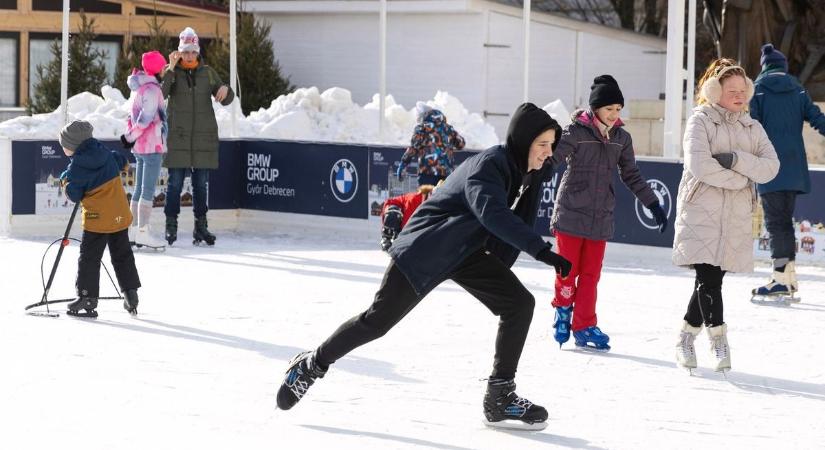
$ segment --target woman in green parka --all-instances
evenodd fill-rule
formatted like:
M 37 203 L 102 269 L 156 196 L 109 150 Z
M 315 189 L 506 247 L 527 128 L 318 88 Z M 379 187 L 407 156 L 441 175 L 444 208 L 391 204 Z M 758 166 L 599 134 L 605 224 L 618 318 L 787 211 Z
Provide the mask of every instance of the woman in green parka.
M 194 30 L 188 27 L 181 32 L 178 50 L 169 54 L 169 64 L 162 78 L 162 92 L 168 100 L 167 109 L 169 129 L 167 142 L 168 150 L 164 163 L 169 173 L 165 208 L 166 222 L 166 239 L 170 246 L 177 238 L 177 220 L 180 209 L 180 197 L 185 177 L 191 175 L 195 222 L 193 234 L 194 243 L 205 242 L 212 246 L 216 238 L 209 232 L 207 222 L 207 187 L 209 170 L 218 168 L 218 128 L 212 105 L 212 97 L 223 105 L 229 105 L 235 98 L 231 88 L 223 83 L 214 69 L 202 63 L 199 54 L 200 50 L 198 38 Z

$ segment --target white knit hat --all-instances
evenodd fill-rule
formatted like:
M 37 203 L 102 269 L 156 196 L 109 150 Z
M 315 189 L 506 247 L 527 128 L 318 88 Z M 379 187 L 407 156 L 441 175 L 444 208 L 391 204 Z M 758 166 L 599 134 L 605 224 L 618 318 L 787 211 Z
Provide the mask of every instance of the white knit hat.
M 197 35 L 191 27 L 187 27 L 180 33 L 179 37 L 180 41 L 179 42 L 178 51 L 182 52 L 187 51 L 191 51 L 200 52 L 199 39 Z

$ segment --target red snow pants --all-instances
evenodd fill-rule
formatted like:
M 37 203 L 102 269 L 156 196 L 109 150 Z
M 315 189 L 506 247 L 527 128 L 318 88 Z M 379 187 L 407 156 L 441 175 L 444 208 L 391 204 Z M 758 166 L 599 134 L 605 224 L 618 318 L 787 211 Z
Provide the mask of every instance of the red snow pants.
M 606 240 L 592 240 L 555 231 L 557 252 L 572 263 L 572 269 L 567 279 L 562 279 L 560 275 L 556 275 L 555 288 L 555 295 L 552 305 L 556 307 L 573 305 L 572 330 L 576 331 L 597 325 L 596 305 L 597 297 L 597 288 L 600 278 L 606 245 Z

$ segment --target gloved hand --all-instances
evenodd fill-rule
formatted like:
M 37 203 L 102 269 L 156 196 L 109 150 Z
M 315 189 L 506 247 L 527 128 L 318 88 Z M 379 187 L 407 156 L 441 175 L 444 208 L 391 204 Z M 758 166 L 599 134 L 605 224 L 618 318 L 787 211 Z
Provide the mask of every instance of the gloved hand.
M 716 159 L 719 164 L 726 169 L 731 169 L 735 165 L 737 161 L 737 157 L 735 153 L 727 152 L 729 153 L 723 153 L 712 155 L 713 158 Z
M 380 244 L 382 251 L 387 252 L 389 252 L 388 251 L 392 244 L 392 240 L 390 238 L 386 237 L 382 237 Z
M 120 138 L 120 140 L 122 144 L 125 149 L 131 149 L 133 146 L 134 148 L 135 143 L 133 142 L 130 143 L 126 138 L 125 135 L 121 135 Z
M 537 254 L 535 258 L 540 261 L 546 264 L 554 267 L 557 274 L 561 275 L 562 278 L 567 278 L 572 268 L 572 264 L 568 260 L 552 251 L 550 245 Z
M 380 243 L 381 247 L 384 252 L 388 251 L 396 237 L 398 236 L 398 231 L 388 226 L 384 226 L 381 233 L 382 237 Z
M 659 232 L 663 233 L 667 230 L 668 220 L 667 214 L 662 208 L 658 201 L 646 206 L 652 214 L 656 223 L 659 227 Z

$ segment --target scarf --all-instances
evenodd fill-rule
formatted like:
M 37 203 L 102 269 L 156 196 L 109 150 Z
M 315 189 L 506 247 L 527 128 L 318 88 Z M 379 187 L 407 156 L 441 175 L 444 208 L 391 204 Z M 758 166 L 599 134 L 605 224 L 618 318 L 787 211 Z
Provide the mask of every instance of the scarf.
M 191 70 L 197 68 L 200 62 L 196 59 L 195 61 L 191 63 L 187 63 L 183 60 L 182 59 L 179 63 L 182 68 L 186 70 Z

